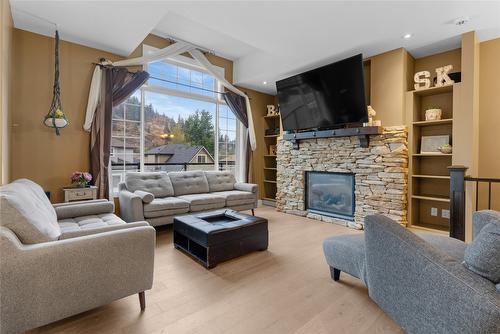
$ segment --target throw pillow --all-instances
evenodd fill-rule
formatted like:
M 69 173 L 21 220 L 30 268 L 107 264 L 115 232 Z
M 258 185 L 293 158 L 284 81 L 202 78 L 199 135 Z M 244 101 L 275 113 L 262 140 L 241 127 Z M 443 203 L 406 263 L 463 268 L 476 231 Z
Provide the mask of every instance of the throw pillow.
M 155 198 L 153 194 L 145 191 L 137 190 L 134 193 L 140 197 L 141 197 L 142 201 L 147 204 L 147 203 L 151 203 L 154 199 Z
M 483 227 L 472 243 L 467 246 L 464 255 L 464 264 L 468 269 L 489 280 L 496 284 L 500 282 L 500 223 L 496 222 L 492 222 Z

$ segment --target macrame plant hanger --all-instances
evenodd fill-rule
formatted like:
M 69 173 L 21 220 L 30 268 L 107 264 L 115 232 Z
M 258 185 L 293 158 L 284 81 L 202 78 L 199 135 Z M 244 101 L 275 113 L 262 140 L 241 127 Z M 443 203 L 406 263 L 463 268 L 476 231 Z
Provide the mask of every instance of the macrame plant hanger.
M 60 135 L 59 129 L 66 127 L 69 123 L 62 109 L 61 96 L 59 77 L 59 34 L 56 26 L 55 39 L 55 69 L 53 89 L 53 97 L 51 105 L 48 114 L 45 116 L 44 123 L 47 127 L 55 128 L 56 135 Z

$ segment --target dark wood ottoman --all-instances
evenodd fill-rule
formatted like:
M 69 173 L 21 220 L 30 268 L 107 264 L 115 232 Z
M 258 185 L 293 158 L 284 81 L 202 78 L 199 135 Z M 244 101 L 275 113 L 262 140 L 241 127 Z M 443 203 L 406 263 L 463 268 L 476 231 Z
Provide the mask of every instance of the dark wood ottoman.
M 263 218 L 249 215 L 232 210 L 225 209 L 204 213 L 175 217 L 173 229 L 174 233 L 174 247 L 187 253 L 203 264 L 207 268 L 213 268 L 219 263 L 255 251 L 259 251 L 266 250 L 268 246 L 268 220 Z

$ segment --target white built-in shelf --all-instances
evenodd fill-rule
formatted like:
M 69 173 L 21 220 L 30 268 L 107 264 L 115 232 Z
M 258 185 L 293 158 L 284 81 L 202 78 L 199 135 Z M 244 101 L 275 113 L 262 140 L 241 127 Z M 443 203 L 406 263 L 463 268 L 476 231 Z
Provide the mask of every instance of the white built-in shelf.
M 412 198 L 415 199 L 432 201 L 441 202 L 445 202 L 449 203 L 450 201 L 451 200 L 447 197 L 434 195 L 428 195 L 430 196 L 424 195 L 412 195 Z
M 442 119 L 440 120 L 421 121 L 418 121 L 412 123 L 414 124 L 412 125 L 421 127 L 424 126 L 443 125 L 446 124 L 452 124 L 452 119 Z
M 412 175 L 412 177 L 417 178 L 422 178 L 439 179 L 444 179 L 449 180 L 450 178 L 450 176 L 434 175 Z
M 451 154 L 435 153 L 420 153 L 416 154 L 412 154 L 412 156 L 417 157 L 450 157 L 453 155 Z

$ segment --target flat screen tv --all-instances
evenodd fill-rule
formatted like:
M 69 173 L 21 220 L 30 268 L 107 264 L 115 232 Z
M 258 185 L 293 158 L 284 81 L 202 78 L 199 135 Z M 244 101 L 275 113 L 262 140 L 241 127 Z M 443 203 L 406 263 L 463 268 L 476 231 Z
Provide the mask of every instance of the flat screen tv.
M 339 127 L 354 123 L 360 124 L 367 121 L 368 117 L 364 86 L 364 75 L 362 59 L 362 54 L 357 55 L 286 79 L 281 80 L 276 83 L 282 121 L 284 130 L 293 131 L 311 129 L 326 129 Z

